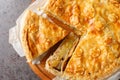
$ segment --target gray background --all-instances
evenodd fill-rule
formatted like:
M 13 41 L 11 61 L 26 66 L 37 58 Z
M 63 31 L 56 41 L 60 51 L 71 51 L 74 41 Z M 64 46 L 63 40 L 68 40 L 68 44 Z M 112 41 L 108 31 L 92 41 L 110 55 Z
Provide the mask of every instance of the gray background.
M 0 0 L 0 80 L 40 80 L 36 74 L 34 74 L 34 73 L 30 68 L 28 64 L 26 63 L 26 59 L 24 58 L 19 57 L 16 53 L 12 47 L 8 42 L 9 33 L 8 35 L 8 33 L 10 28 L 14 26 L 15 24 L 15 22 L 18 17 L 23 11 L 31 2 L 31 0 Z M 116 80 L 112 78 L 111 78 L 110 80 Z M 120 75 L 116 75 L 119 77 L 120 77 Z
M 8 33 L 10 28 L 14 26 L 15 24 L 15 22 L 17 18 L 23 11 L 31 2 L 31 0 L 0 0 L 0 80 L 39 80 L 39 79 L 30 68 L 28 64 L 26 63 L 26 59 L 24 58 L 19 57 L 16 53 L 12 47 L 8 42 L 9 33 L 8 35 Z

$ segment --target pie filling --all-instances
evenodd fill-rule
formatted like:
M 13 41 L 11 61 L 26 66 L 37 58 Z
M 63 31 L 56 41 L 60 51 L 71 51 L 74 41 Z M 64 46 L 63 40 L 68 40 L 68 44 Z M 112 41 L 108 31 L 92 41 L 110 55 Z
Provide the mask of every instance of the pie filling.
M 46 62 L 46 69 L 56 75 L 57 74 L 59 74 L 60 75 L 64 70 L 66 66 L 68 61 L 72 55 L 73 52 L 77 44 L 79 39 L 75 34 L 71 32 L 62 42 L 60 45 L 53 54 L 53 55 L 48 58 Z

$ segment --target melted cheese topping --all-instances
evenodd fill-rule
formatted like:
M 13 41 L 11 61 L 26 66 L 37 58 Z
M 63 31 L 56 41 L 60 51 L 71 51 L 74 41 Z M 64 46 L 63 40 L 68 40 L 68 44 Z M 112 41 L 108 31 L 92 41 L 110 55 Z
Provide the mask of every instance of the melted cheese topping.
M 64 73 L 65 76 L 69 76 L 71 79 L 80 80 L 78 79 L 86 80 L 90 79 L 93 80 L 104 78 L 110 75 L 114 72 L 120 68 L 120 1 L 118 0 L 49 0 L 49 1 L 45 7 L 44 8 L 45 10 L 49 12 L 60 20 L 67 23 L 67 24 L 72 25 L 77 29 L 79 30 L 81 34 L 81 38 L 77 47 L 73 54 L 72 58 L 69 61 Z
M 23 34 L 22 41 L 25 53 L 26 53 L 26 58 L 27 56 L 28 61 L 30 61 L 36 58 L 42 54 L 46 51 L 51 47 L 57 43 L 59 41 L 65 37 L 68 33 L 69 32 L 56 25 L 50 22 L 46 19 L 41 17 L 42 16 L 38 16 L 36 13 L 29 11 L 25 12 L 27 13 L 26 19 L 24 23 L 25 23 L 24 29 L 23 30 Z

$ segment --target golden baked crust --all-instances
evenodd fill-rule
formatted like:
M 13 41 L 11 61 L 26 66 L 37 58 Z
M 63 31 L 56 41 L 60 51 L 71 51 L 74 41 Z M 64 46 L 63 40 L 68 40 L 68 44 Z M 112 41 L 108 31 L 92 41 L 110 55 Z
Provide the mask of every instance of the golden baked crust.
M 27 10 L 29 11 L 26 11 L 25 21 L 24 22 L 23 26 L 23 30 L 21 30 L 21 40 L 23 48 L 26 54 L 26 57 L 28 61 L 31 61 L 41 55 L 45 52 L 51 47 L 57 43 L 59 41 L 65 37 L 68 33 L 69 32 L 56 25 L 48 21 L 47 19 L 43 18 L 35 13 L 31 11 Z
M 44 6 L 44 10 L 46 10 L 47 11 L 58 19 L 68 24 L 73 26 L 80 31 L 81 35 L 81 38 L 77 47 L 73 54 L 73 55 L 68 63 L 64 73 L 64 76 L 71 78 L 69 79 L 85 80 L 89 80 L 87 79 L 94 80 L 104 78 L 105 78 L 111 75 L 116 71 L 120 69 L 120 1 L 118 0 L 49 0 L 49 2 Z
M 67 62 L 68 60 L 71 56 L 79 40 L 79 39 L 76 35 L 71 32 L 67 37 L 66 35 L 66 37 L 62 42 L 60 45 L 53 54 L 52 56 L 51 56 L 47 59 L 45 68 L 50 72 L 54 74 L 55 75 L 62 75 L 65 67 L 66 67 Z
M 85 33 L 87 28 L 89 27 L 88 24 L 92 18 L 93 19 L 96 15 L 101 15 L 103 17 L 107 20 L 107 18 L 105 17 L 107 17 L 109 13 L 115 13 L 115 15 L 119 15 L 120 13 L 119 14 L 120 8 L 120 4 L 119 0 L 106 0 L 108 1 L 104 0 L 48 0 L 48 1 L 44 7 L 43 9 L 48 12 L 54 16 L 58 19 L 65 23 L 66 23 L 74 27 L 79 30 L 80 30 L 80 33 L 78 34 L 83 34 Z M 111 16 L 110 18 L 116 19 L 115 18 Z
M 107 28 L 103 30 L 103 32 L 99 34 L 95 34 L 91 33 L 91 31 L 89 32 L 81 38 L 78 45 L 73 54 L 73 55 L 68 63 L 66 68 L 65 71 L 64 76 L 68 76 L 72 79 L 85 80 L 91 79 L 89 80 L 94 80 L 107 77 L 117 70 L 120 69 L 120 44 L 117 39 L 113 36 L 119 33 L 114 33 L 114 31 L 109 29 L 114 27 L 108 26 Z M 118 26 L 113 26 L 116 27 Z M 72 65 L 73 64 L 75 65 Z
M 48 0 L 48 2 L 44 7 L 43 9 L 45 10 L 56 17 L 58 19 L 65 23 L 70 25 L 79 30 L 81 31 L 79 33 L 80 35 L 85 32 L 86 27 L 83 26 L 87 24 L 85 23 L 89 20 L 87 19 L 90 18 L 94 17 L 95 12 L 93 7 L 91 3 L 90 4 L 90 0 Z M 87 9 L 83 11 L 84 8 L 85 8 Z

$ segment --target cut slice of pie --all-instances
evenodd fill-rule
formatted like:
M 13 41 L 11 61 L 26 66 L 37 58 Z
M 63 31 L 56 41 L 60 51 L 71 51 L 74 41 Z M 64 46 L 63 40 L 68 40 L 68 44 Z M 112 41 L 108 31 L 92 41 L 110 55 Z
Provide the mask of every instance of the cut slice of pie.
M 35 13 L 31 11 L 27 10 L 25 13 L 23 22 L 23 26 L 22 26 L 23 28 L 21 30 L 21 37 L 20 35 L 22 45 L 26 55 L 27 61 L 31 61 L 33 60 L 44 53 L 45 52 L 51 47 L 64 38 L 69 32 L 70 31 L 65 30 L 53 23 L 48 21 L 47 19 L 43 18 Z
M 69 60 L 69 59 L 71 56 L 79 40 L 79 39 L 76 35 L 71 32 L 62 42 L 55 52 L 54 51 L 53 55 L 48 58 L 46 62 L 46 67 L 45 65 L 46 70 L 47 70 L 53 74 L 56 75 L 60 75 L 58 76 L 62 75 L 63 72 L 65 67 L 66 67 L 66 65 Z

